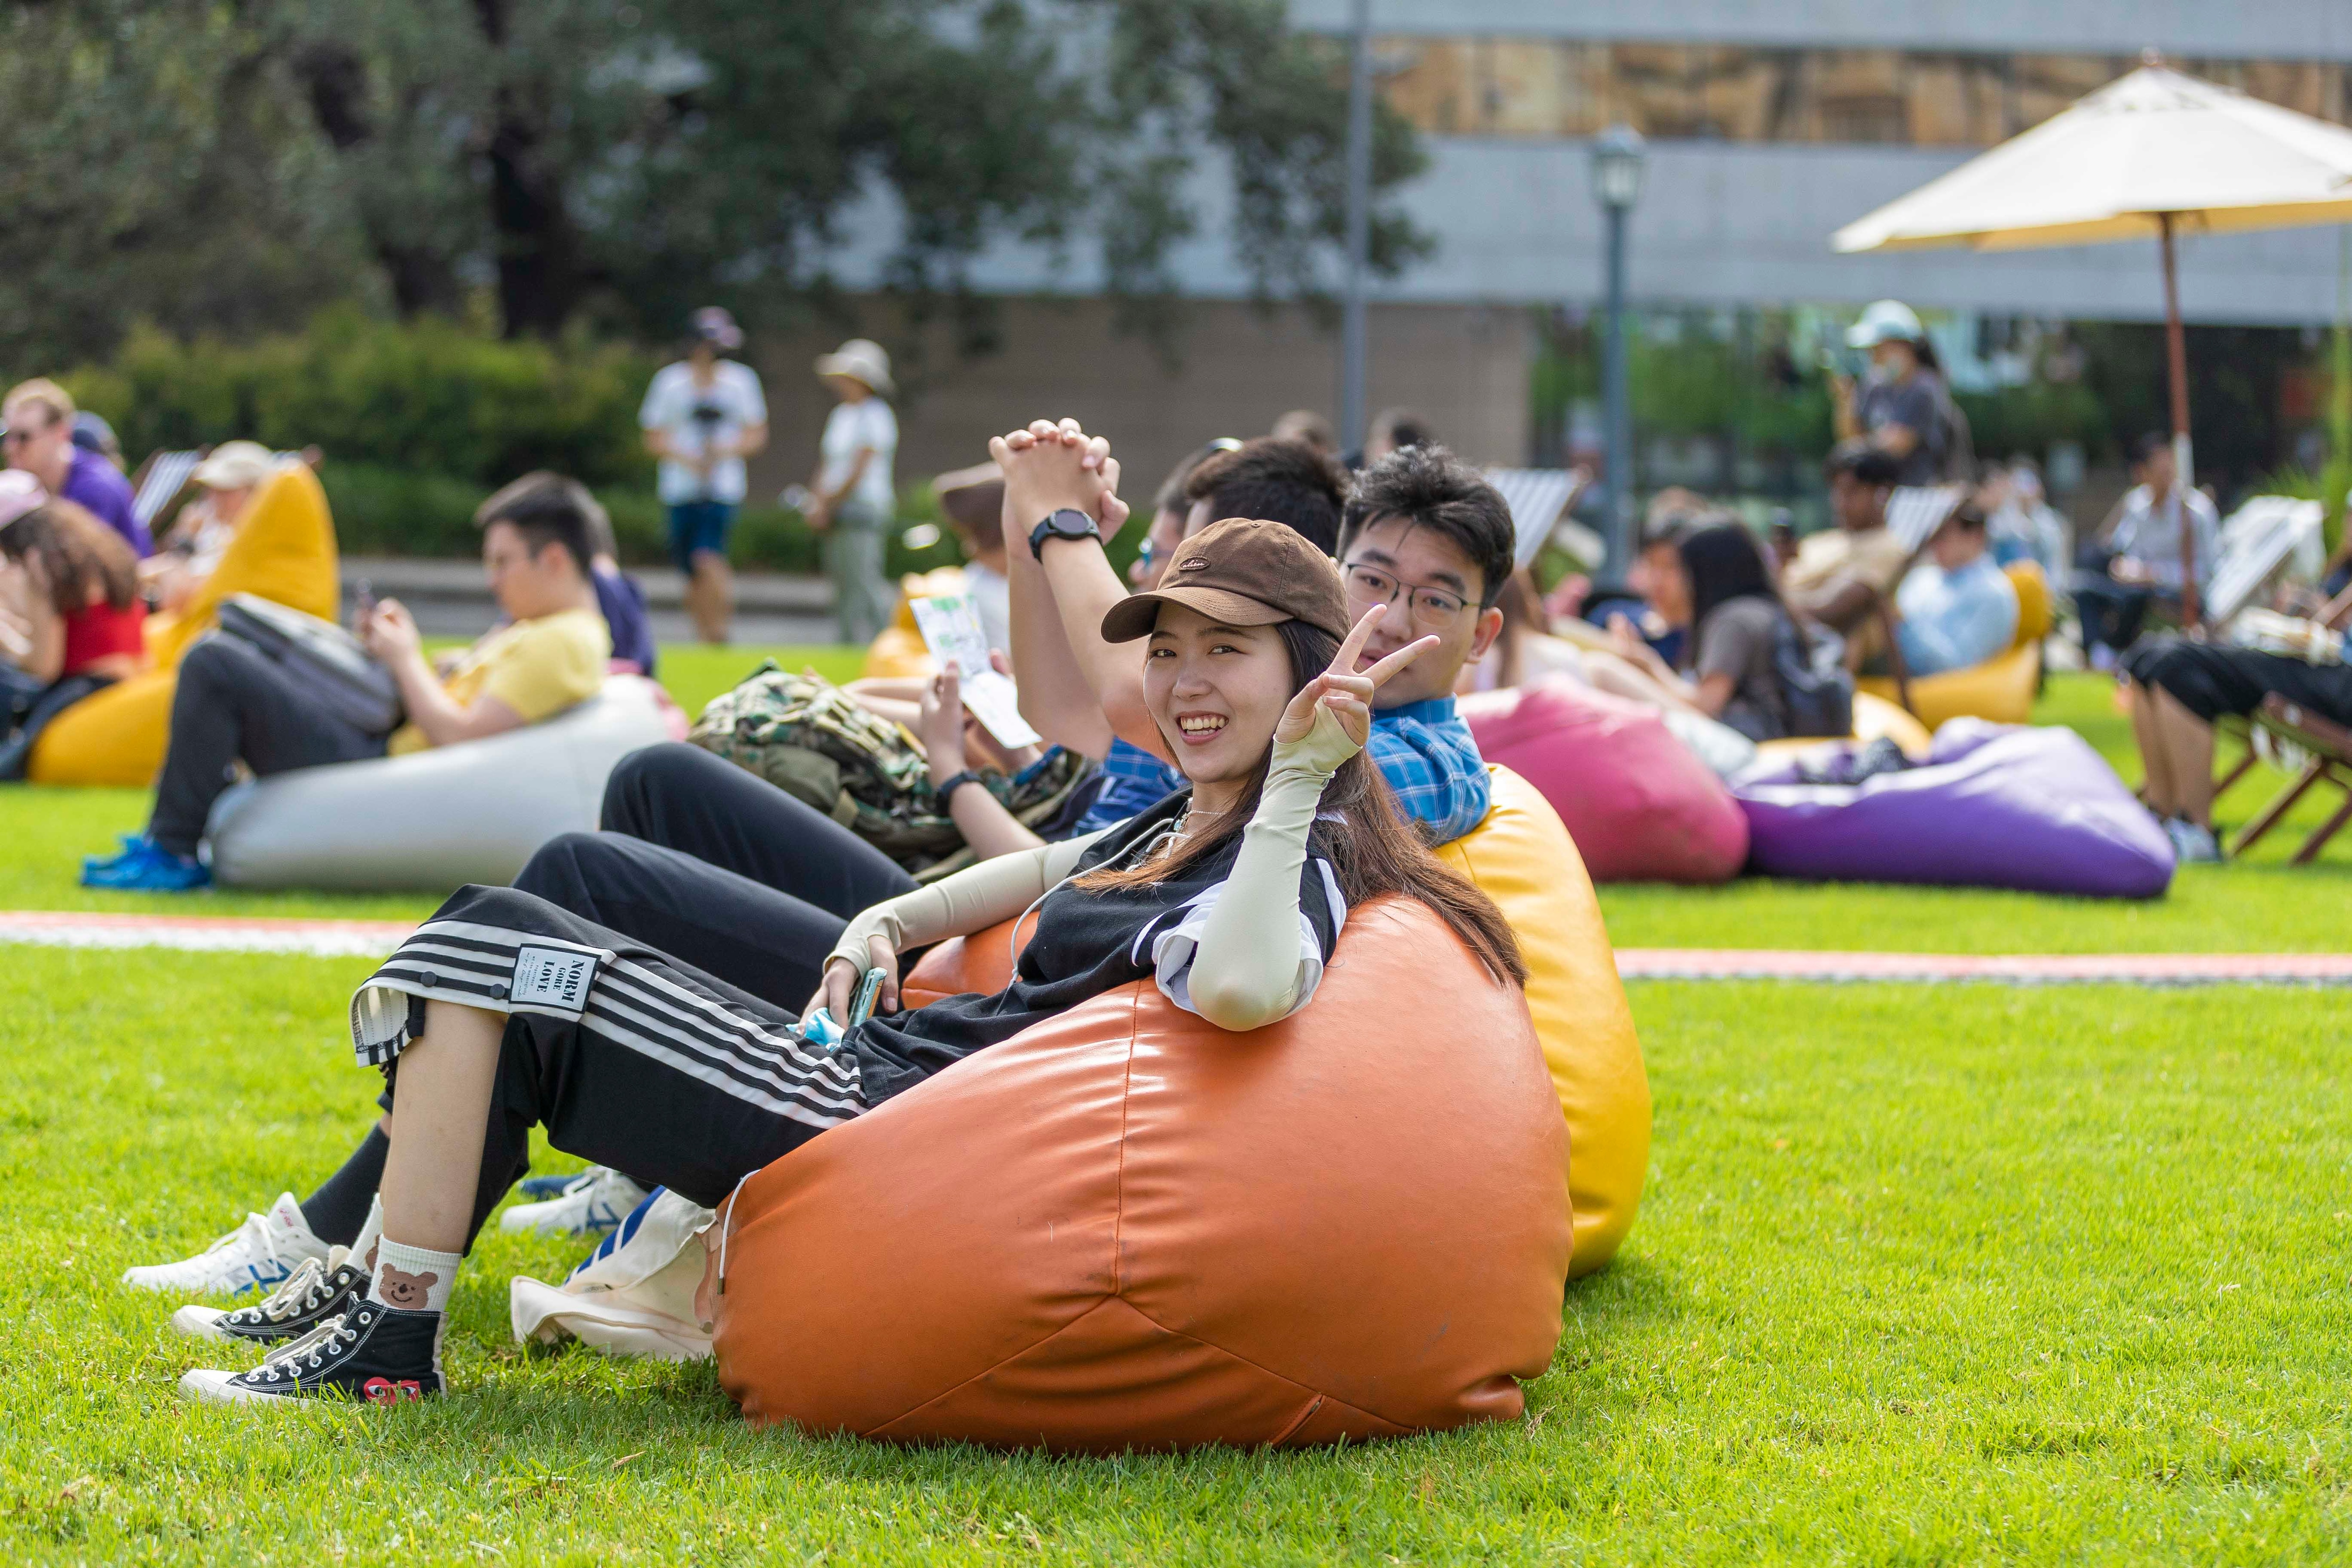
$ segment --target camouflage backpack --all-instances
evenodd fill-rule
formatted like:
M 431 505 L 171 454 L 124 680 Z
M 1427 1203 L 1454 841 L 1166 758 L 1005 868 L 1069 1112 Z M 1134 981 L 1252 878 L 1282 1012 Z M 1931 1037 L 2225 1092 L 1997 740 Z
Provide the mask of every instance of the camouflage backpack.
M 904 726 L 885 721 L 813 672 L 792 674 L 769 659 L 736 688 L 709 702 L 689 733 L 688 740 L 786 791 L 854 832 L 912 872 L 939 876 L 972 861 L 961 833 L 934 799 L 923 746 Z M 1057 747 L 1013 778 L 994 770 L 980 770 L 981 783 L 1024 825 L 1035 830 L 1067 819 L 1097 773 L 1091 764 L 1076 753 Z

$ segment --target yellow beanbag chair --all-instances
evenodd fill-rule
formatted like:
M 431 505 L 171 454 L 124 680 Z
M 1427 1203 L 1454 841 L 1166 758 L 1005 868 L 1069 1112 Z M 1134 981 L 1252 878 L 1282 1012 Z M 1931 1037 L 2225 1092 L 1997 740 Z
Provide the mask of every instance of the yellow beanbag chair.
M 1970 716 L 2002 723 L 2029 723 L 2041 670 L 2041 644 L 2050 629 L 2052 616 L 2050 588 L 2038 563 L 2021 560 L 2004 569 L 2018 595 L 2020 612 L 2017 630 L 2010 649 L 1979 665 L 1911 679 L 1908 683 L 1912 711 L 1932 731 L 1953 718 Z M 1893 702 L 1898 700 L 1898 684 L 1889 678 L 1869 677 L 1857 682 L 1858 689 Z
M 1497 905 L 1514 928 L 1528 969 L 1526 1000 L 1567 1122 L 1573 1237 L 1571 1278 L 1595 1271 L 1610 1261 L 1634 1221 L 1646 1173 L 1653 1109 L 1641 1047 L 1591 883 L 1578 850 L 1556 813 L 1531 784 L 1506 767 L 1489 766 L 1492 806 L 1478 828 L 1434 851 L 1441 860 L 1475 881 Z
M 279 468 L 257 492 L 215 570 L 177 616 L 150 617 L 145 646 L 152 668 L 75 704 L 42 731 L 29 759 L 27 777 L 36 784 L 146 786 L 163 764 L 179 660 L 194 642 L 215 625 L 219 605 L 231 595 L 248 592 L 322 618 L 335 618 L 340 603 L 337 548 L 328 502 L 315 475 L 305 463 Z
M 1644 1179 L 1651 1131 L 1651 1100 L 1641 1049 L 1590 879 L 1561 820 L 1533 785 L 1506 767 L 1489 766 L 1493 805 L 1477 829 L 1435 851 L 1441 860 L 1470 878 L 1496 902 L 1516 931 L 1528 971 L 1526 1001 L 1568 1126 L 1567 1171 L 1573 1226 L 1572 1278 L 1607 1264 L 1633 1223 Z M 1015 943 L 1007 925 L 933 948 L 906 979 L 905 1004 L 912 1007 L 963 992 L 994 993 L 1011 981 Z
M 1784 760 L 1826 747 L 1848 744 L 1864 744 L 1882 736 L 1892 737 L 1909 758 L 1924 761 L 1932 748 L 1932 738 L 1927 727 L 1892 700 L 1858 689 L 1853 700 L 1853 733 L 1847 737 L 1832 740 L 1801 737 L 1762 742 L 1757 747 L 1759 759 Z
M 928 679 L 936 671 L 914 617 L 910 604 L 915 598 L 963 593 L 963 574 L 960 567 L 941 567 L 927 574 L 909 574 L 901 578 L 901 594 L 891 625 L 886 627 L 870 645 L 860 675 L 867 679 Z

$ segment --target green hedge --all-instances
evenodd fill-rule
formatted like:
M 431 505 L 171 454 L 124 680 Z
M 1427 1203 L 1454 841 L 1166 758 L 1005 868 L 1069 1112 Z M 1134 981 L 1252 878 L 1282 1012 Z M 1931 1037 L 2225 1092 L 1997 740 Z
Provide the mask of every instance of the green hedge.
M 348 308 L 320 314 L 301 332 L 228 342 L 205 338 L 184 342 L 151 328 L 133 330 L 111 362 L 76 369 L 61 378 L 79 400 L 114 424 L 127 458 L 135 465 L 149 450 L 249 437 L 286 449 L 318 444 L 333 461 L 449 476 L 488 487 L 535 468 L 553 468 L 598 485 L 649 484 L 651 472 L 635 415 L 658 360 L 635 349 L 572 337 L 557 343 L 491 339 L 447 321 L 387 321 Z
M 478 553 L 479 541 L 471 525 L 471 515 L 490 487 L 438 473 L 403 470 L 373 464 L 339 461 L 331 456 L 320 469 L 341 551 L 349 554 L 423 557 L 469 557 Z M 741 508 L 730 553 L 740 569 L 813 574 L 821 570 L 817 540 L 795 510 L 753 502 Z M 660 565 L 668 563 L 664 509 L 648 489 L 605 486 L 597 490 L 612 519 L 625 564 Z M 940 542 L 923 550 L 910 550 L 902 538 L 908 527 L 935 519 L 936 509 L 927 486 L 901 492 L 899 523 L 890 536 L 887 566 L 892 574 L 956 563 L 961 558 L 952 535 L 942 529 Z

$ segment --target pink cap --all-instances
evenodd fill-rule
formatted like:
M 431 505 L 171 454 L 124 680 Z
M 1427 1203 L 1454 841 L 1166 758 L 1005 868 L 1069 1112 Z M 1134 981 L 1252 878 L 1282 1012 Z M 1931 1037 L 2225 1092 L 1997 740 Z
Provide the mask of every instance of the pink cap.
M 50 498 L 35 476 L 23 470 L 9 469 L 0 472 L 0 526 L 5 526 L 28 512 L 47 504 Z

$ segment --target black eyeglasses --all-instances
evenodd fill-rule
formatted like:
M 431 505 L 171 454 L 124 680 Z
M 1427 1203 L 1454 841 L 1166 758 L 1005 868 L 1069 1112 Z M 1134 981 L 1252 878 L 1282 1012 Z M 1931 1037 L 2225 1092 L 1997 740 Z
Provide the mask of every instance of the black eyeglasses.
M 1406 595 L 1409 616 L 1414 623 L 1429 630 L 1442 630 L 1450 626 L 1468 605 L 1465 596 L 1442 589 L 1406 585 L 1387 573 L 1364 565 L 1343 563 L 1343 575 L 1349 597 L 1360 606 L 1393 604 L 1401 592 Z

